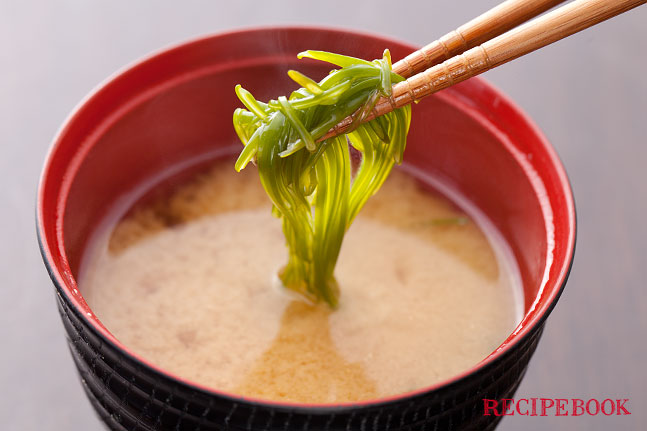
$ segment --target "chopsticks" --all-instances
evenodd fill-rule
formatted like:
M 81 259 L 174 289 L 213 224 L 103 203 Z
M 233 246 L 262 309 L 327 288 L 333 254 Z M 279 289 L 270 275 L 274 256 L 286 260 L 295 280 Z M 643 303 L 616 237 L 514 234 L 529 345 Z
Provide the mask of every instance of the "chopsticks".
M 392 97 L 379 99 L 374 108 L 364 121 L 368 121 L 434 93 L 550 44 L 636 7 L 647 2 L 647 0 L 576 0 L 524 24 L 514 28 L 518 24 L 549 9 L 564 0 L 508 0 L 466 24 L 394 64 L 393 70 L 408 78 L 392 87 Z M 350 131 L 354 119 L 350 115 L 331 129 L 321 140 Z
M 469 49 L 479 45 L 515 27 L 565 1 L 566 0 L 507 0 L 465 24 L 407 56 L 393 65 L 393 72 L 408 78 Z

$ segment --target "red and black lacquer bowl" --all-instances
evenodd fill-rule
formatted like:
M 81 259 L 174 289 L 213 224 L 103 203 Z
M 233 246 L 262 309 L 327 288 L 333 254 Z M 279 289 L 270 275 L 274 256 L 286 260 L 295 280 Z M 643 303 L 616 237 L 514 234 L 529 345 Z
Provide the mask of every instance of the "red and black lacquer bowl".
M 520 269 L 525 296 L 525 318 L 500 348 L 480 363 L 449 380 L 408 394 L 352 404 L 310 405 L 271 402 L 244 398 L 177 377 L 131 352 L 104 327 L 85 302 L 76 281 L 83 250 L 106 213 L 128 193 L 166 172 L 193 166 L 238 144 L 231 122 L 233 110 L 239 105 L 232 88 L 241 82 L 263 101 L 295 88 L 285 73 L 292 67 L 320 79 L 327 71 L 327 65 L 297 60 L 295 54 L 306 49 L 321 49 L 369 59 L 379 57 L 387 46 L 398 60 L 416 48 L 407 44 L 372 35 L 320 28 L 266 28 L 209 36 L 168 49 L 143 60 L 106 81 L 74 110 L 56 137 L 46 161 L 39 188 L 37 207 L 37 228 L 43 259 L 55 286 L 58 305 L 84 389 L 101 418 L 113 430 L 439 430 L 494 429 L 497 417 L 483 415 L 483 399 L 510 398 L 516 389 L 539 340 L 546 317 L 553 308 L 566 281 L 574 253 L 575 217 L 573 200 L 566 174 L 553 149 L 535 125 L 507 98 L 481 79 L 472 79 L 441 92 L 413 107 L 413 120 L 404 161 L 453 188 L 482 210 L 509 244 Z

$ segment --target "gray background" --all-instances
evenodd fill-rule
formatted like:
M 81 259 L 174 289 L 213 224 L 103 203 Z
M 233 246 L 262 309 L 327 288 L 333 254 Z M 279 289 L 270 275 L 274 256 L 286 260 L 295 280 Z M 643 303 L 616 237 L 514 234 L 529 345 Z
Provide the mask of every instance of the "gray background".
M 384 1 L 239 1 L 228 5 L 215 1 L 16 1 L 0 0 L 0 201 L 4 203 L 0 216 L 1 325 L 0 384 L 0 428 L 8 430 L 97 430 L 101 428 L 83 394 L 64 341 L 63 329 L 56 312 L 52 288 L 38 252 L 34 228 L 34 203 L 37 180 L 50 140 L 68 113 L 86 93 L 115 70 L 160 47 L 206 33 L 259 24 L 323 24 L 350 29 L 367 30 L 422 45 L 495 5 L 497 1 L 485 0 L 388 2 Z M 647 430 L 646 328 L 647 230 L 645 225 L 647 168 L 647 5 L 636 10 L 488 73 L 484 76 L 513 98 L 537 123 L 557 149 L 569 173 L 576 198 L 579 226 L 577 251 L 571 279 L 546 328 L 546 332 L 516 397 L 629 398 L 630 417 L 506 417 L 499 430 Z

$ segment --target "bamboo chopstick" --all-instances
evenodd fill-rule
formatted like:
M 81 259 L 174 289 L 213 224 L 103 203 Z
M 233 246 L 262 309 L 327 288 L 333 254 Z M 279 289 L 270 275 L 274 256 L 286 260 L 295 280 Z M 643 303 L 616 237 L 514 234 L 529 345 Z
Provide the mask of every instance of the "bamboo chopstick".
M 393 71 L 403 77 L 408 78 L 431 67 L 497 36 L 515 27 L 565 1 L 566 0 L 507 0 L 445 35 L 397 62 L 393 66 Z
M 438 91 L 477 75 L 571 35 L 636 7 L 647 2 L 647 0 L 574 0 L 574 1 L 483 43 L 394 85 L 391 97 L 380 99 L 372 111 L 363 121 L 368 121 L 425 97 Z M 349 131 L 353 121 L 353 117 L 347 117 L 329 131 L 321 140 Z

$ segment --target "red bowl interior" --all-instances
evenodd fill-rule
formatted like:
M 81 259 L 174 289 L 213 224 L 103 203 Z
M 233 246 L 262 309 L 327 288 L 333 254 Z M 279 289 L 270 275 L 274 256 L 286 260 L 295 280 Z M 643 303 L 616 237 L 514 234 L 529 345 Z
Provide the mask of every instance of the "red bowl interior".
M 290 91 L 295 87 L 286 75 L 287 69 L 297 69 L 319 79 L 329 70 L 328 65 L 295 58 L 297 53 L 306 49 L 322 49 L 370 59 L 380 57 L 385 46 L 391 50 L 394 59 L 402 58 L 416 47 L 376 36 L 319 28 L 275 28 L 235 32 L 194 40 L 149 57 L 105 82 L 74 110 L 55 139 L 43 171 L 38 196 L 37 222 L 45 260 L 62 293 L 108 341 L 137 358 L 100 324 L 77 289 L 75 278 L 87 242 L 108 211 L 130 192 L 164 173 L 239 145 L 231 121 L 233 110 L 240 105 L 232 88 L 240 82 L 262 101 Z M 508 99 L 482 79 L 472 79 L 430 97 L 413 107 L 413 119 L 404 161 L 458 191 L 484 212 L 508 243 L 520 268 L 525 298 L 525 317 L 512 335 L 489 357 L 463 374 L 424 390 L 431 390 L 473 372 L 512 346 L 550 313 L 565 282 L 573 256 L 575 235 L 575 216 L 572 195 L 565 172 L 553 149 L 532 122 Z

